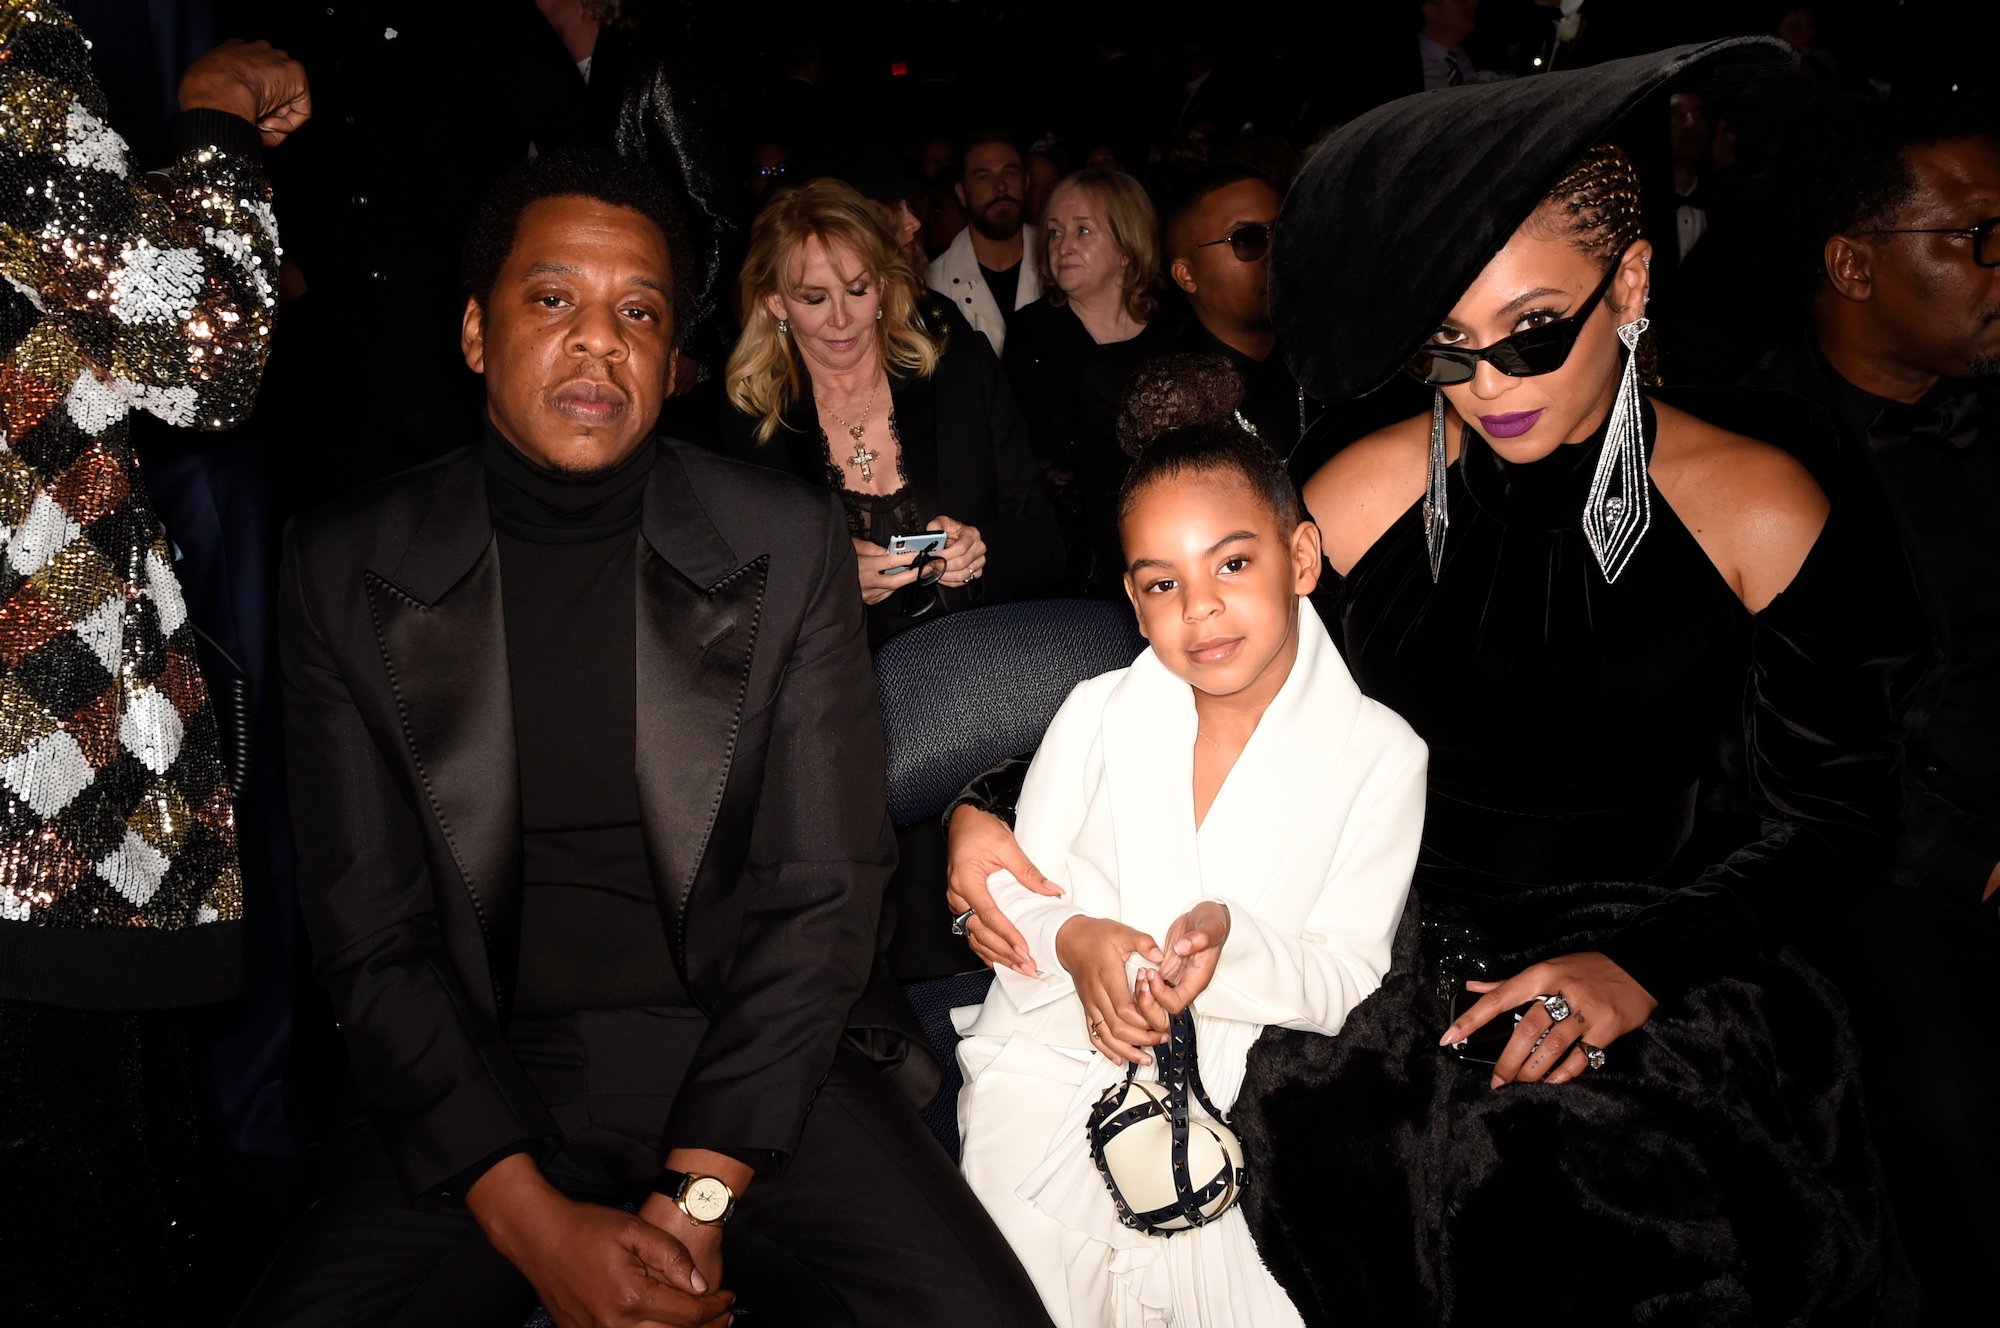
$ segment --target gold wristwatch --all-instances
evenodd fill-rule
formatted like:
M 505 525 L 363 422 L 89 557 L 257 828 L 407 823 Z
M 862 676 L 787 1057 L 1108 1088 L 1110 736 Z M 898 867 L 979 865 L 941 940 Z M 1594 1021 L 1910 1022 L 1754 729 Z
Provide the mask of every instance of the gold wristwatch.
M 728 1184 L 717 1177 L 663 1168 L 654 1183 L 654 1190 L 671 1198 L 690 1220 L 701 1225 L 723 1225 L 732 1214 L 736 1203 L 736 1196 Z

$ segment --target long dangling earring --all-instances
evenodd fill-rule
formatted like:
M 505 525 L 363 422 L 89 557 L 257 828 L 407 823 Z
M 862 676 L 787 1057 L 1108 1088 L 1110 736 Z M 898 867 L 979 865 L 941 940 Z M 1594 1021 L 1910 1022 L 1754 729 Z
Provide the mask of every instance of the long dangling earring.
M 1423 527 L 1433 582 L 1437 582 L 1440 576 L 1446 533 L 1449 522 L 1447 504 L 1447 469 L 1444 412 L 1444 400 L 1441 390 L 1434 390 L 1434 394 L 1426 491 L 1422 506 Z
M 789 332 L 789 320 L 780 318 L 777 323 L 777 331 L 781 334 L 785 334 Z
M 1586 499 L 1581 520 L 1584 535 L 1608 584 L 1616 582 L 1650 526 L 1650 490 L 1638 379 L 1637 346 L 1650 321 L 1642 316 L 1615 329 L 1627 353 L 1597 466 Z

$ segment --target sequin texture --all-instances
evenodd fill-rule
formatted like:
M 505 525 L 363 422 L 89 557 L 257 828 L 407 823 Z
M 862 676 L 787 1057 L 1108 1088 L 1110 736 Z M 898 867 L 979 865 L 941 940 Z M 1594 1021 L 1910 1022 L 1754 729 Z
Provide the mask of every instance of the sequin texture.
M 212 145 L 187 152 L 148 188 L 89 78 L 87 48 L 72 19 L 51 5 L 0 0 L 0 332 L 0 922 L 71 928 L 180 929 L 241 918 L 242 897 L 233 814 L 212 708 L 196 662 L 195 639 L 164 538 L 127 443 L 127 416 L 140 409 L 178 426 L 226 428 L 247 416 L 268 347 L 279 248 L 266 186 L 253 161 Z

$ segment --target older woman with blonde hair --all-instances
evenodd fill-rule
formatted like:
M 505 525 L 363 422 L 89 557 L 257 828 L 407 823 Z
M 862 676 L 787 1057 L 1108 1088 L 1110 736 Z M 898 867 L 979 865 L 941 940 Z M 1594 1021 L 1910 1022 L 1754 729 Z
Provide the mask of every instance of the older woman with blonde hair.
M 1005 366 L 1026 415 L 1034 451 L 1058 491 L 1058 504 L 1077 532 L 1082 556 L 1077 572 L 1087 589 L 1121 598 L 1123 565 L 1118 553 L 1115 501 L 1128 461 L 1116 441 L 1116 418 L 1128 382 L 1140 366 L 1173 348 L 1165 320 L 1155 320 L 1161 272 L 1159 221 L 1150 199 L 1136 180 L 1116 171 L 1082 170 L 1061 179 L 1049 195 L 1037 257 L 1045 296 L 1016 314 L 1006 342 Z
M 758 214 L 740 279 L 745 328 L 724 373 L 727 398 L 721 430 L 725 448 L 743 460 L 785 470 L 833 490 L 846 508 L 873 645 L 922 619 L 976 604 L 1028 597 L 1053 586 L 1067 555 L 1019 413 L 994 354 L 942 298 L 924 288 L 872 202 L 841 181 L 821 178 L 789 192 Z M 945 537 L 934 554 L 891 551 L 895 537 L 921 537 L 928 531 Z

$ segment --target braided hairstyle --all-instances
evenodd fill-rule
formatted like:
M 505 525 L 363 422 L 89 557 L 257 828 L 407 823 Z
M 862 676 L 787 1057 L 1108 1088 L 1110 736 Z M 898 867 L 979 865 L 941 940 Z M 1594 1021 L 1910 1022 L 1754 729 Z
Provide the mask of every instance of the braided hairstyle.
M 1133 376 L 1121 406 L 1117 427 L 1118 442 L 1133 462 L 1121 485 L 1116 513 L 1122 526 L 1140 492 L 1154 481 L 1195 473 L 1233 473 L 1272 508 L 1282 531 L 1289 532 L 1303 519 L 1299 498 L 1281 459 L 1241 418 L 1244 383 L 1236 368 L 1222 356 L 1179 353 L 1162 356 L 1141 367 Z
M 1530 221 L 1541 230 L 1568 240 L 1583 253 L 1605 263 L 1616 262 L 1633 243 L 1645 237 L 1641 186 L 1637 171 L 1622 147 L 1604 141 L 1589 148 L 1555 183 Z M 1658 386 L 1657 349 L 1650 331 L 1642 337 L 1636 352 L 1641 382 Z

